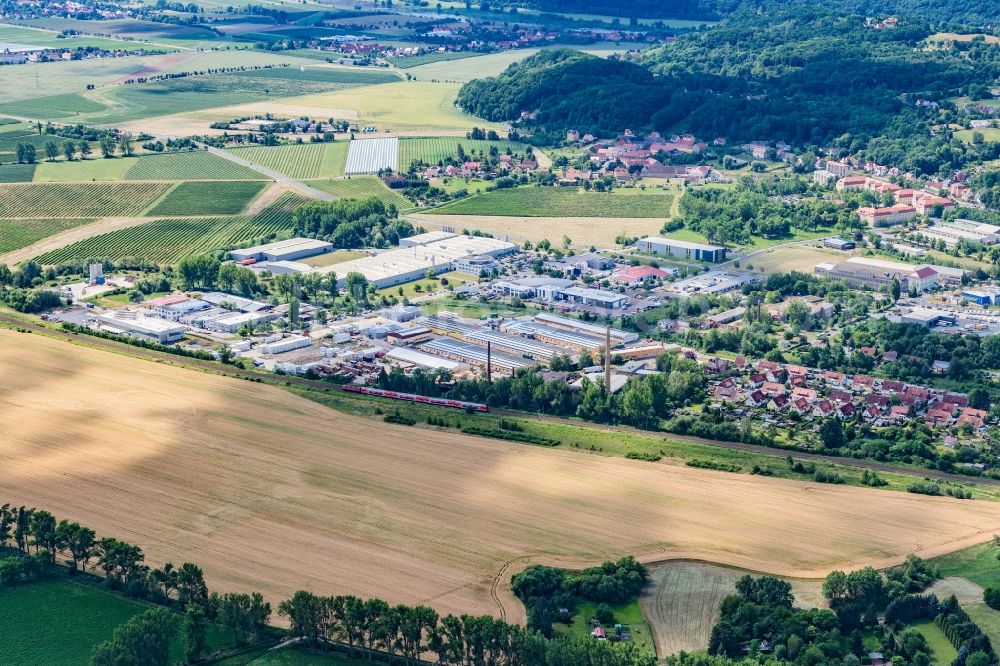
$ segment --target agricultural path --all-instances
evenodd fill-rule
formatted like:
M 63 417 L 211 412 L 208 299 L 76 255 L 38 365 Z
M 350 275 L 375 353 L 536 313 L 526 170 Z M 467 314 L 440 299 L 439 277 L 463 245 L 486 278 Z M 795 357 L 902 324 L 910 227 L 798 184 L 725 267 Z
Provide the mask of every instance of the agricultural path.
M 151 218 L 141 217 L 105 217 L 93 223 L 71 228 L 0 256 L 0 263 L 4 263 L 12 267 L 27 260 L 89 238 L 126 228 L 152 222 Z
M 237 156 L 228 151 L 198 143 L 200 147 L 206 148 L 208 152 L 258 172 L 277 182 L 286 184 L 312 198 L 327 201 L 336 200 L 332 195 L 312 187 L 301 181 L 292 178 L 286 175 Z

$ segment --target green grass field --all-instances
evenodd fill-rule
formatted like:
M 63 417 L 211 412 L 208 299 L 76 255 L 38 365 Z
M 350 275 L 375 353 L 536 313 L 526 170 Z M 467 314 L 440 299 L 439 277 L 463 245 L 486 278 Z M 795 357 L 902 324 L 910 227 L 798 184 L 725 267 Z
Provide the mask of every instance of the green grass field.
M 27 246 L 37 241 L 68 229 L 90 223 L 92 219 L 70 218 L 60 219 L 22 219 L 18 220 L 0 219 L 0 254 Z
M 450 51 L 441 53 L 428 53 L 415 56 L 394 58 L 389 61 L 399 69 L 407 69 L 433 63 L 465 59 L 482 55 L 478 53 L 466 51 L 461 52 Z
M 31 118 L 64 120 L 68 121 L 75 116 L 102 111 L 107 107 L 80 94 L 74 92 L 27 99 L 21 99 L 5 103 L 0 106 L 3 112 Z
M 0 166 L 0 183 L 8 183 L 31 182 L 34 177 L 37 165 L 35 164 L 5 164 Z
M 170 186 L 164 183 L 33 183 L 0 185 L 0 217 L 51 217 L 55 216 L 76 217 L 130 216 L 139 215 Z
M 1000 644 L 1000 612 L 994 610 L 983 604 L 962 605 L 975 624 L 988 636 L 993 646 Z
M 248 244 L 291 228 L 290 210 L 304 201 L 299 195 L 288 194 L 257 215 L 187 219 L 161 219 L 139 226 L 129 227 L 87 239 L 45 254 L 36 259 L 43 264 L 55 264 L 73 259 L 92 257 L 108 257 L 114 259 L 137 257 L 163 264 L 173 263 L 183 257 L 242 244 Z
M 294 144 L 270 147 L 260 146 L 245 147 L 230 149 L 234 154 L 242 158 L 297 179 L 333 178 L 343 176 L 349 143 L 345 141 L 331 143 L 312 143 Z
M 190 151 L 184 152 L 139 157 L 137 161 L 126 173 L 125 178 L 129 180 L 261 180 L 266 179 L 260 173 L 206 151 Z
M 136 157 L 121 157 L 111 159 L 95 158 L 70 162 L 65 161 L 47 162 L 42 162 L 38 164 L 34 174 L 34 182 L 70 182 L 93 181 L 114 181 L 125 180 L 128 172 L 140 159 Z
M 564 188 L 529 186 L 488 192 L 442 206 L 433 211 L 438 214 L 461 215 L 487 215 L 541 217 L 668 217 L 673 195 L 666 193 L 647 194 L 637 190 L 616 190 L 611 193 L 583 192 L 575 188 Z
M 152 216 L 235 215 L 241 213 L 247 206 L 265 187 L 265 183 L 258 181 L 193 181 L 181 183 L 167 193 L 148 213 Z
M 972 143 L 975 134 L 978 133 L 982 135 L 985 141 L 990 142 L 1000 141 L 1000 128 L 983 128 L 971 130 L 960 130 L 954 133 L 954 137 L 966 143 Z
M 950 666 L 957 656 L 957 651 L 941 629 L 931 620 L 921 620 L 910 625 L 920 631 L 927 641 L 928 645 L 932 651 L 932 663 L 938 666 Z
M 93 585 L 62 579 L 54 579 L 4 588 L 0 593 L 0 634 L 6 638 L 0 642 L 0 663 L 14 665 L 85 666 L 97 644 L 112 637 L 115 628 L 153 606 L 118 596 Z M 231 643 L 231 638 L 216 627 L 210 627 L 209 644 L 217 648 Z M 175 663 L 183 659 L 183 643 L 179 632 L 171 646 L 171 660 Z
M 523 154 L 526 148 L 524 144 L 503 140 L 497 141 L 475 140 L 456 137 L 443 137 L 441 138 L 401 138 L 399 144 L 399 162 L 400 170 L 406 171 L 413 162 L 422 161 L 428 164 L 436 164 L 448 158 L 457 158 L 457 149 L 460 145 L 470 160 L 475 160 L 479 157 L 488 155 L 491 148 L 495 147 L 502 155 L 509 149 L 514 153 Z
M 1000 585 L 1000 562 L 998 558 L 1000 548 L 991 541 L 986 543 L 970 547 L 950 554 L 935 558 L 931 562 L 939 566 L 942 577 L 958 576 L 966 578 L 984 587 L 991 585 Z
M 327 180 L 310 182 L 311 186 L 331 194 L 337 198 L 350 198 L 363 199 L 375 196 L 387 204 L 391 203 L 401 210 L 414 209 L 414 204 L 401 194 L 385 186 L 378 177 L 370 176 L 356 176 L 348 179 Z

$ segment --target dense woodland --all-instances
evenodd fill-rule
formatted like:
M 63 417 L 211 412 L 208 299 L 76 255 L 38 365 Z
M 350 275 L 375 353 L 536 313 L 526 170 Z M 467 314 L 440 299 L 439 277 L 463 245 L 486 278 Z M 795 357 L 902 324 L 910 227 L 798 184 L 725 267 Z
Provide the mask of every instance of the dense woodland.
M 911 112 L 918 129 L 938 119 L 939 110 L 913 106 L 919 97 L 939 101 L 990 85 L 1000 72 L 1000 48 L 980 43 L 973 48 L 926 49 L 922 41 L 932 33 L 926 22 L 903 20 L 898 30 L 875 30 L 865 25 L 864 16 L 812 6 L 767 3 L 764 7 L 740 9 L 711 30 L 689 33 L 668 44 L 641 52 L 636 62 L 610 61 L 567 50 L 549 50 L 514 64 L 497 77 L 469 82 L 459 93 L 459 104 L 466 110 L 494 121 L 516 121 L 525 112 L 537 112 L 537 118 L 525 121 L 538 142 L 555 142 L 570 128 L 600 136 L 615 136 L 624 129 L 690 132 L 702 137 L 783 140 L 796 145 L 823 145 L 835 140 L 848 146 L 860 141 L 862 146 L 886 130 L 905 109 Z
M 309 202 L 296 209 L 292 214 L 293 236 L 303 236 L 329 241 L 339 248 L 379 247 L 385 248 L 397 245 L 400 239 L 414 234 L 414 227 L 407 222 L 398 219 L 398 212 L 393 204 L 386 204 L 375 197 L 366 199 L 346 199 L 333 202 Z
M 762 0 L 508 0 L 499 2 L 493 1 L 492 5 L 521 7 L 552 12 L 585 13 L 619 17 L 710 20 L 716 20 L 729 14 L 741 6 L 753 6 L 761 4 Z M 1000 6 L 990 0 L 804 0 L 809 3 L 820 4 L 839 10 L 872 15 L 902 14 L 907 15 L 919 15 L 930 21 L 946 21 L 975 26 L 994 24 L 1000 16 Z

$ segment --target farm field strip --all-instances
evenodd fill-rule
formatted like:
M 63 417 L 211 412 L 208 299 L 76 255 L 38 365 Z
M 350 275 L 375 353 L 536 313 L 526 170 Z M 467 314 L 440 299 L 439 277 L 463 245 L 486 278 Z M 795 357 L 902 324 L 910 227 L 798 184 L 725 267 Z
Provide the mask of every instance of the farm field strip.
M 125 174 L 125 180 L 164 180 L 171 181 L 194 180 L 264 180 L 263 176 L 258 172 L 208 152 L 200 150 L 195 151 L 138 157 L 134 164 Z
M 399 162 L 399 138 L 379 138 L 377 139 L 358 139 L 350 142 L 345 169 L 345 174 L 350 175 L 375 173 L 383 169 L 398 170 Z
M 669 193 L 605 193 L 580 191 L 576 188 L 564 188 L 527 186 L 483 193 L 438 207 L 433 212 L 444 215 L 479 215 L 545 217 L 629 217 L 648 218 L 659 217 L 664 220 L 669 216 L 673 195 Z
M 234 155 L 297 179 L 331 178 L 343 176 L 348 149 L 348 142 L 334 142 L 284 145 L 271 147 L 259 146 L 234 148 L 230 150 Z
M 163 264 L 175 262 L 183 257 L 263 238 L 291 228 L 290 210 L 304 199 L 296 195 L 286 195 L 256 215 L 242 216 L 155 220 L 139 226 L 133 226 L 85 239 L 37 257 L 39 263 L 50 264 L 90 257 L 105 257 L 116 259 L 139 257 Z
M 209 586 L 220 591 L 259 589 L 273 604 L 299 589 L 382 598 L 392 603 L 428 603 L 440 612 L 496 613 L 491 580 L 511 560 L 510 574 L 535 561 L 558 566 L 583 566 L 632 552 L 647 562 L 687 556 L 788 576 L 820 577 L 833 568 L 894 565 L 915 549 L 928 558 L 987 540 L 1000 529 L 1000 504 L 718 472 L 549 449 L 462 435 L 452 430 L 397 426 L 332 410 L 277 387 L 224 378 L 4 329 L 0 334 L 0 402 L 7 417 L 0 453 L 4 466 L 0 492 L 5 501 L 34 506 L 142 546 L 149 562 L 188 561 L 203 565 Z M 523 621 L 523 613 L 503 581 L 500 592 L 510 620 Z
M 27 218 L 40 216 L 91 217 L 138 215 L 167 190 L 169 185 L 162 183 L 129 183 L 29 183 L 0 185 L 0 217 L 22 217 Z
M 65 230 L 90 223 L 92 219 L 70 218 L 61 218 L 57 219 L 20 219 L 16 220 L 6 219 L 0 219 L 0 254 L 28 246 L 37 241 Z
M 379 179 L 373 176 L 357 176 L 355 177 L 331 180 L 311 181 L 310 185 L 339 199 L 351 198 L 362 199 L 370 197 L 375 197 L 387 204 L 393 204 L 400 210 L 406 210 L 414 208 L 414 204 L 401 194 L 389 188 Z
M 502 155 L 509 149 L 515 153 L 523 153 L 526 147 L 524 144 L 503 140 L 495 141 L 467 139 L 456 137 L 442 137 L 438 138 L 401 138 L 399 144 L 399 169 L 405 171 L 413 162 L 420 161 L 432 165 L 448 158 L 457 158 L 458 149 L 460 145 L 468 158 L 473 160 L 482 155 L 488 155 L 491 148 L 496 148 Z
M 179 184 L 168 192 L 147 214 L 151 216 L 165 215 L 178 216 L 217 215 L 235 215 L 241 213 L 247 206 L 264 188 L 266 183 L 259 181 L 187 181 Z

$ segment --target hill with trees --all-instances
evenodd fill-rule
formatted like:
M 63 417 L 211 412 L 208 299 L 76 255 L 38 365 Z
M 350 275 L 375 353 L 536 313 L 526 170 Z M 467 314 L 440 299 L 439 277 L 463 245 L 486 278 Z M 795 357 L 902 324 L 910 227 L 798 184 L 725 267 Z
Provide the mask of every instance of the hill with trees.
M 690 132 L 703 137 L 782 140 L 798 145 L 821 145 L 836 139 L 864 144 L 887 129 L 905 111 L 908 127 L 940 121 L 941 108 L 914 106 L 919 99 L 931 100 L 946 108 L 948 99 L 991 84 L 1000 73 L 1000 47 L 984 44 L 972 49 L 926 49 L 925 39 L 932 33 L 926 23 L 903 20 L 896 30 L 878 30 L 866 25 L 864 17 L 810 5 L 779 6 L 770 4 L 759 8 L 742 8 L 712 29 L 685 34 L 672 43 L 642 52 L 634 62 L 613 61 L 566 50 L 547 50 L 511 66 L 497 77 L 472 81 L 461 89 L 458 102 L 465 110 L 495 122 L 519 121 L 536 133 L 535 143 L 557 142 L 569 128 L 606 137 L 624 129 Z

